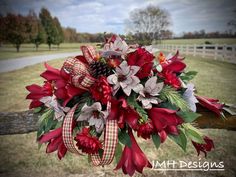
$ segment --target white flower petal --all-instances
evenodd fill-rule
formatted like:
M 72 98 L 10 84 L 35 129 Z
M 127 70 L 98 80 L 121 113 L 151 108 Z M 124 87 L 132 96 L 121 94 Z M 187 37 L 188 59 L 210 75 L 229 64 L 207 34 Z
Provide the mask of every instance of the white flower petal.
M 137 93 L 141 92 L 143 89 L 143 85 L 141 84 L 136 85 L 134 88 L 133 86 L 133 90 Z
M 84 121 L 90 119 L 90 117 L 93 115 L 89 112 L 81 112 L 81 113 L 77 119 L 77 121 Z
M 142 105 L 146 107 L 149 103 L 150 103 L 148 99 L 144 99 L 140 102 L 142 102 Z
M 131 69 L 131 75 L 135 75 L 140 69 L 140 67 L 138 66 L 132 66 L 130 67 Z
M 156 86 L 155 87 L 150 94 L 154 96 L 157 95 L 158 95 L 158 93 L 162 90 L 164 86 L 164 82 L 163 82 L 156 84 Z
M 128 86 L 124 88 L 122 88 L 125 94 L 128 96 L 131 94 L 131 88 L 132 87 Z
M 118 82 L 117 84 L 113 86 L 112 92 L 113 96 L 116 94 L 120 87 L 120 84 Z
M 144 109 L 151 109 L 152 108 L 152 104 L 150 102 L 148 105 L 144 106 Z
M 152 90 L 155 86 L 157 81 L 157 77 L 152 77 L 148 79 L 145 84 L 145 88 L 148 87 L 150 87 Z
M 118 82 L 118 78 L 116 74 L 113 74 L 107 77 L 107 79 L 108 83 L 114 85 Z
M 126 61 L 124 61 L 118 66 L 120 67 L 116 67 L 116 71 L 118 75 L 125 75 L 125 76 L 129 74 L 130 70 L 130 66 L 128 65 Z
M 102 119 L 98 119 L 95 124 L 96 131 L 99 133 L 101 133 L 101 131 L 102 131 L 104 127 L 104 123 Z
M 96 110 L 101 111 L 102 109 L 101 103 L 99 102 L 95 102 L 91 107 L 94 109 L 92 110 Z

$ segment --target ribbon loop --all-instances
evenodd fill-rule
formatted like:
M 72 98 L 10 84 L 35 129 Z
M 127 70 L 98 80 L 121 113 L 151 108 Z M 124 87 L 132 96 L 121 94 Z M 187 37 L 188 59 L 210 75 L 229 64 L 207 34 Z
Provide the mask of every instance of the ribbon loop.
M 105 132 L 104 136 L 105 136 L 104 146 L 104 150 L 102 158 L 101 159 L 98 153 L 91 156 L 92 161 L 95 166 L 106 165 L 110 164 L 112 161 L 114 157 L 116 148 L 118 141 L 118 127 L 117 120 L 108 120 L 106 124 Z
M 76 104 L 67 114 L 65 117 L 62 127 L 62 136 L 63 142 L 65 146 L 68 150 L 69 151 L 76 154 L 81 155 L 82 155 L 76 147 L 75 143 L 74 145 L 73 132 L 73 121 L 74 113 L 76 109 L 78 104 Z

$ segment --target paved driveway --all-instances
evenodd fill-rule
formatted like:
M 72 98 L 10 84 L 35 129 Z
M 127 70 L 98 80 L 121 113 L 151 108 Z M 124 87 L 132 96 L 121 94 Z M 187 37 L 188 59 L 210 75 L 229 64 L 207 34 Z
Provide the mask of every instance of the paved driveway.
M 46 55 L 35 56 L 25 57 L 18 58 L 14 59 L 2 60 L 0 62 L 0 73 L 5 72 L 12 71 L 14 70 L 23 68 L 23 67 L 32 65 L 46 61 L 47 61 L 60 58 L 64 58 L 70 56 L 74 56 L 79 55 L 82 53 L 80 52 L 69 52 L 67 53 L 62 53 Z

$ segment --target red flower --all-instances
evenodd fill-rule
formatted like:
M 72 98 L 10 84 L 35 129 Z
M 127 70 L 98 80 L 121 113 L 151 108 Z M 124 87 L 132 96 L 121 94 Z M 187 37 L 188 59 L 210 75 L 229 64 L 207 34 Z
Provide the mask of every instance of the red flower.
M 202 106 L 205 107 L 211 111 L 212 111 L 218 115 L 219 116 L 220 116 L 224 105 L 220 103 L 217 103 L 220 101 L 217 99 L 209 98 L 200 96 L 196 96 L 197 99 Z
M 127 123 L 132 129 L 137 130 L 138 126 L 138 121 L 140 117 L 138 113 L 132 108 L 128 105 L 126 100 L 122 98 L 118 100 L 112 99 L 111 102 L 111 109 L 109 115 L 107 119 L 112 120 L 116 119 L 117 121 L 118 119 L 118 124 L 119 128 L 124 128 L 125 123 Z
M 141 79 L 149 76 L 151 72 L 153 65 L 153 59 L 155 58 L 152 54 L 145 50 L 145 48 L 139 48 L 133 52 L 128 54 L 127 59 L 127 61 L 129 65 L 135 65 L 140 67 L 140 69 L 138 73 L 137 72 L 137 76 Z
M 145 139 L 150 139 L 150 135 L 154 133 L 154 128 L 152 123 L 151 121 L 149 122 L 143 123 L 138 126 L 137 135 L 139 138 L 140 136 Z
M 85 92 L 85 91 L 72 85 L 70 81 L 71 81 L 71 77 L 70 74 L 66 73 L 64 69 L 63 68 L 60 70 L 54 68 L 45 63 L 45 66 L 47 70 L 40 75 L 40 76 L 44 78 L 48 81 L 53 82 L 55 85 L 55 95 L 58 99 L 62 99 L 63 101 L 63 106 L 65 106 L 74 96 L 79 95 Z
M 181 124 L 183 122 L 181 118 L 176 114 L 176 111 L 164 108 L 153 108 L 148 111 L 148 114 L 150 118 L 151 118 L 155 129 L 158 133 L 161 139 L 161 142 L 164 142 L 167 136 L 167 134 L 171 134 L 178 135 L 178 131 L 177 126 Z
M 40 137 L 38 141 L 39 141 L 40 144 L 44 143 L 49 142 L 46 149 L 46 153 L 50 153 L 56 151 L 57 149 L 57 154 L 59 159 L 61 160 L 65 155 L 67 151 L 67 149 L 64 144 L 62 138 L 62 128 L 60 127 L 45 134 Z
M 163 78 L 164 79 L 164 83 L 170 85 L 175 88 L 178 89 L 181 87 L 181 82 L 179 78 L 177 77 L 175 73 L 169 70 L 164 70 L 166 71 L 161 71 L 163 72 L 159 73 L 159 76 Z
M 30 92 L 27 96 L 26 99 L 30 99 L 33 101 L 30 104 L 29 108 L 31 109 L 37 107 L 41 106 L 43 103 L 39 101 L 42 97 L 48 96 L 52 96 L 53 92 L 53 88 L 51 84 L 52 83 L 47 82 L 46 81 L 42 87 L 38 85 L 34 84 L 30 85 L 31 86 L 26 86 L 26 89 Z
M 128 174 L 131 176 L 137 171 L 140 173 L 142 173 L 144 167 L 147 167 L 152 168 L 152 166 L 145 155 L 140 148 L 137 143 L 134 137 L 131 129 L 130 128 L 128 132 L 131 140 L 131 147 L 125 146 L 124 150 L 123 150 L 121 158 L 115 169 L 116 170 L 122 168 L 122 170 L 124 174 Z
M 77 144 L 75 145 L 79 146 L 77 147 L 83 151 L 81 152 L 84 152 L 90 154 L 98 153 L 98 150 L 103 147 L 102 146 L 101 142 L 99 141 L 97 137 L 92 137 L 89 132 L 91 130 L 88 128 L 84 127 L 81 132 L 76 135 L 75 139 L 77 142 Z
M 107 81 L 106 77 L 102 77 L 104 76 L 100 77 L 98 81 L 90 88 L 91 94 L 92 92 L 92 97 L 97 101 L 101 101 L 102 104 L 107 104 L 111 99 L 112 90 L 110 86 Z
M 168 70 L 173 72 L 176 73 L 182 72 L 185 69 L 186 65 L 186 64 L 182 62 L 183 58 L 179 58 L 179 53 L 177 50 L 177 52 L 173 57 L 168 60 L 165 61 L 167 62 L 162 62 L 161 65 L 164 72 Z
M 194 146 L 199 156 L 201 150 L 205 155 L 205 157 L 207 156 L 207 152 L 211 151 L 214 146 L 213 140 L 206 136 L 204 138 L 205 143 L 204 144 L 200 144 L 193 141 L 192 142 L 192 143 Z

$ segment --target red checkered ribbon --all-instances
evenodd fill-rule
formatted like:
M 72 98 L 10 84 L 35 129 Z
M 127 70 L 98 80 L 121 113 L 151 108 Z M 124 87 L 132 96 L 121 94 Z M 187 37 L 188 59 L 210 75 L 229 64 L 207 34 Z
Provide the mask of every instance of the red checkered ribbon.
M 95 48 L 92 46 L 82 46 L 80 47 L 84 57 L 85 57 L 88 63 L 92 63 L 96 57 L 97 54 Z
M 103 165 L 107 165 L 111 163 L 114 157 L 116 148 L 118 141 L 118 127 L 117 120 L 108 120 L 106 124 L 105 133 L 104 149 L 102 157 L 102 160 L 100 157 L 98 153 L 91 156 L 92 161 L 95 166 Z
M 92 86 L 96 79 L 91 76 L 89 72 L 89 69 L 88 64 L 83 62 L 76 58 L 69 58 L 64 62 L 63 67 L 73 76 L 72 78 L 72 82 L 74 86 L 79 88 L 87 90 Z M 88 63 L 92 63 L 95 60 L 96 56 L 96 51 L 94 47 L 92 46 L 81 46 L 81 50 L 82 50 L 84 56 Z
M 62 128 L 62 138 L 65 146 L 68 150 L 69 151 L 76 154 L 82 155 L 76 147 L 75 143 L 74 145 L 73 132 L 73 121 L 74 113 L 77 107 L 77 104 L 71 109 L 70 110 L 65 117 Z

